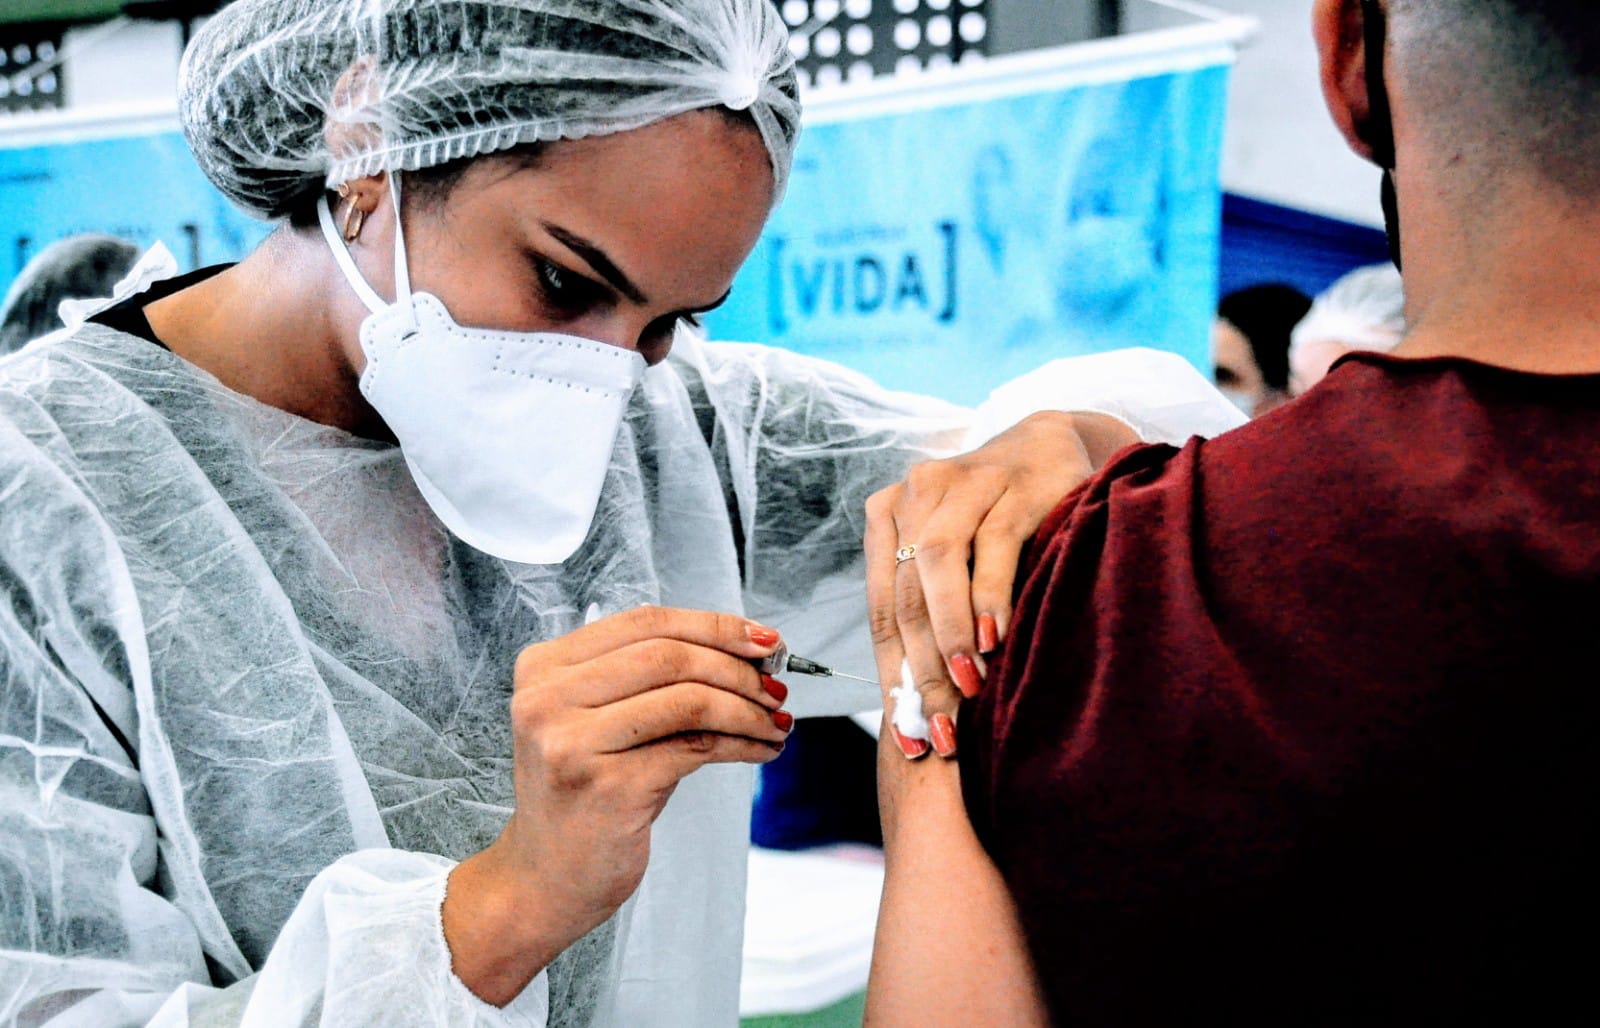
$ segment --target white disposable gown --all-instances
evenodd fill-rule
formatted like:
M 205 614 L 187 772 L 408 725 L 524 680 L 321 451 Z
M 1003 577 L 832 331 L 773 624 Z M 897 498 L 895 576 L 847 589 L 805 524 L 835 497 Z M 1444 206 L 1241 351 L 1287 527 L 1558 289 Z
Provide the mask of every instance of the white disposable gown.
M 398 451 L 254 402 L 151 343 L 90 323 L 0 362 L 0 1024 L 119 1025 L 735 1025 L 752 768 L 720 765 L 690 775 L 659 818 L 644 884 L 617 916 L 566 951 L 504 1010 L 480 1003 L 452 974 L 438 916 L 448 869 L 496 837 L 513 803 L 508 703 L 515 654 L 600 616 L 650 603 L 741 611 L 782 628 L 796 651 L 869 670 L 860 564 L 864 500 L 918 459 L 950 453 L 973 424 L 972 411 L 884 390 L 843 369 L 774 349 L 680 340 L 672 360 L 648 373 L 619 438 L 592 534 L 564 566 L 518 566 L 492 559 L 449 538 L 417 494 Z M 850 712 L 876 703 L 875 695 L 796 680 L 789 707 L 799 715 Z

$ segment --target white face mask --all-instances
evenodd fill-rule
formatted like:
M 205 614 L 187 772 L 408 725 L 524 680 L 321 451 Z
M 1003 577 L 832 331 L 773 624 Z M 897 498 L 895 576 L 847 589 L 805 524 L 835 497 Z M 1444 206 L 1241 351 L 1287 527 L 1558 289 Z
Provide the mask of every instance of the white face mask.
M 325 200 L 318 204 L 319 222 L 342 272 L 372 313 L 361 323 L 359 339 L 367 361 L 359 382 L 361 391 L 393 432 L 421 494 L 447 528 L 469 545 L 501 558 L 528 564 L 554 564 L 569 558 L 588 535 L 627 402 L 647 367 L 640 353 L 570 335 L 462 328 L 434 295 L 410 291 L 403 235 L 399 223 L 399 181 L 390 175 L 396 215 L 395 258 L 396 302 L 386 304 L 361 276 L 333 222 Z
M 1242 413 L 1248 417 L 1253 417 L 1256 400 L 1255 396 L 1248 391 L 1232 388 L 1218 387 L 1219 392 Z

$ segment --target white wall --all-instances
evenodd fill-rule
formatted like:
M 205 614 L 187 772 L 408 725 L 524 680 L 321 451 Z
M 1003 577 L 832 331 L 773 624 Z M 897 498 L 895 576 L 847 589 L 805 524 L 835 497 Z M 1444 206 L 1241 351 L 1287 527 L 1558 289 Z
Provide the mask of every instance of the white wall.
M 1310 24 L 1311 0 L 1202 0 L 1211 7 L 1258 18 L 1263 31 L 1240 55 L 1231 87 L 1223 173 L 1224 187 L 1230 191 L 1365 224 L 1382 225 L 1378 170 L 1351 153 L 1326 112 L 1320 90 Z
M 181 52 L 181 34 L 176 22 L 135 21 L 111 27 L 95 26 L 68 31 L 62 45 L 66 56 L 64 81 L 66 102 L 69 107 L 86 107 L 120 103 L 136 103 L 170 100 L 175 97 L 177 68 Z

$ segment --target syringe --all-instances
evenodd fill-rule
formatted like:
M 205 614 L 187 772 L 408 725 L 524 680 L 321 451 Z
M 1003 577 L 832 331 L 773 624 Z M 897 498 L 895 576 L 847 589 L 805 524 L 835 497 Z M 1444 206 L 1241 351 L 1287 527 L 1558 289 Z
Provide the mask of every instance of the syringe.
M 801 657 L 790 655 L 787 645 L 780 642 L 777 649 L 770 655 L 756 662 L 757 669 L 763 674 L 774 675 L 786 672 L 821 677 L 839 677 L 877 686 L 877 682 L 869 679 L 837 671 L 823 664 Z

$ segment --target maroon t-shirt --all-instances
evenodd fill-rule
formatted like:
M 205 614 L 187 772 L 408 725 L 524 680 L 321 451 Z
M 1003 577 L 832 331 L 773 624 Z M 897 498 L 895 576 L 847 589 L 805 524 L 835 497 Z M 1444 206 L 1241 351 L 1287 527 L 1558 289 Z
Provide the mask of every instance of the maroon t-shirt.
M 962 775 L 969 815 L 1014 893 L 1055 1020 L 1062 1025 L 1480 1023 L 1488 1015 L 1539 1024 L 1555 1010 L 1589 1008 L 1595 916 L 1595 771 L 1600 745 L 1600 375 L 1538 377 L 1451 358 L 1411 361 L 1366 354 L 1349 357 L 1303 399 L 1216 440 L 1127 449 L 1052 514 L 1025 559 L 1015 626 L 982 694 L 960 716 Z

